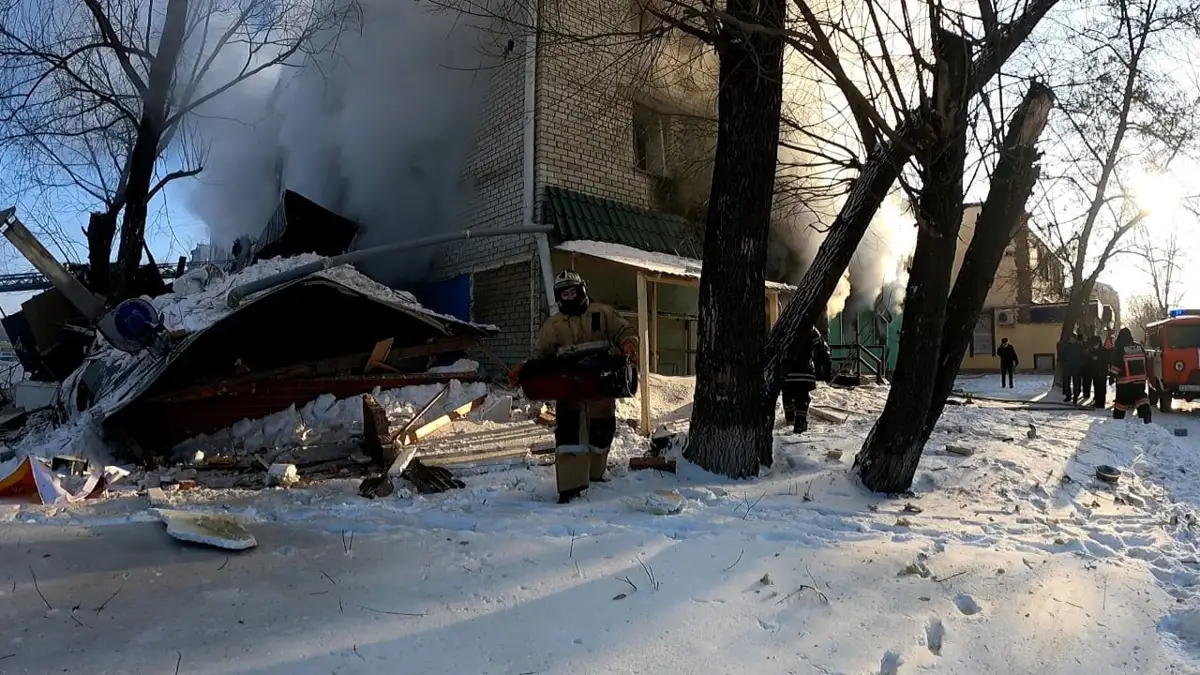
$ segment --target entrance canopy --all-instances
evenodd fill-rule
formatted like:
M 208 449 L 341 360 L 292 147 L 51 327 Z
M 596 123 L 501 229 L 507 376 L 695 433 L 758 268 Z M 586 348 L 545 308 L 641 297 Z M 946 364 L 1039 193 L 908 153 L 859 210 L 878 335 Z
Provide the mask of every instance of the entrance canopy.
M 565 241 L 556 248 L 561 251 L 587 256 L 634 268 L 646 274 L 647 280 L 698 286 L 701 276 L 702 262 L 696 259 L 669 254 L 647 251 L 620 244 L 583 240 Z M 766 281 L 766 289 L 778 292 L 790 292 L 795 290 L 794 286 L 778 282 Z
M 634 269 L 637 275 L 638 330 L 639 336 L 639 394 L 641 398 L 641 412 L 640 429 L 643 434 L 650 434 L 651 394 L 648 375 L 651 370 L 652 359 L 658 354 L 656 327 L 658 323 L 657 284 L 666 284 L 699 287 L 701 275 L 701 260 L 664 253 L 648 251 L 621 244 L 584 240 L 568 240 L 556 247 L 561 252 L 591 257 Z M 777 320 L 780 307 L 779 295 L 793 292 L 796 287 L 781 283 L 768 281 L 764 290 L 768 298 L 768 321 L 772 324 Z

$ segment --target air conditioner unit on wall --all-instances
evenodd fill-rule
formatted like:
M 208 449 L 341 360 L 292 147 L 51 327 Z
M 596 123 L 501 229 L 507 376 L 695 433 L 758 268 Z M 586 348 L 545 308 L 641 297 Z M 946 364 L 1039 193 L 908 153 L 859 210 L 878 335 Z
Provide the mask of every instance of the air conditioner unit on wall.
M 1002 310 L 997 310 L 995 315 L 997 325 L 1015 325 L 1017 322 L 1017 314 L 1016 310 L 1010 309 L 1004 309 Z

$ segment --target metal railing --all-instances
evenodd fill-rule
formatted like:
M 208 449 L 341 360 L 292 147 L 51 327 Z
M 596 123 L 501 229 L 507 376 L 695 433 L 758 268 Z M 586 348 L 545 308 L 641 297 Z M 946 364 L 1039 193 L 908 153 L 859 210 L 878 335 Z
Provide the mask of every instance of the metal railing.
M 0 275 L 0 293 L 37 291 L 49 289 L 53 286 L 47 277 L 40 272 L 34 271 L 30 272 Z M 164 279 L 174 279 L 177 275 L 177 264 L 158 264 L 157 268 Z M 68 270 L 72 267 L 68 265 Z

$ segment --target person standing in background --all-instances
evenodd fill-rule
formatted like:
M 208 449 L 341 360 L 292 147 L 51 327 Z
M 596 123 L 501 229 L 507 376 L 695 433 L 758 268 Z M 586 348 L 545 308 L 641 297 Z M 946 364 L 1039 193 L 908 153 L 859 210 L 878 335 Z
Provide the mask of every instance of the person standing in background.
M 1083 393 L 1078 397 L 1079 401 L 1086 401 L 1092 397 L 1092 393 L 1095 369 L 1095 364 L 1091 361 L 1090 353 L 1089 338 L 1082 332 L 1077 333 L 1079 343 L 1083 351 L 1081 363 L 1079 385 L 1075 391 Z M 1107 371 L 1107 365 L 1105 365 L 1103 370 Z
M 1016 367 L 1019 367 L 1019 358 L 1014 348 L 1007 338 L 1002 338 L 1001 343 L 996 353 L 1000 360 L 1002 380 L 1002 388 L 1014 388 L 1014 384 L 1013 379 Z
M 1087 357 L 1090 370 L 1093 399 L 1093 407 L 1097 409 L 1106 408 L 1108 367 L 1112 360 L 1111 351 L 1106 349 L 1099 336 L 1091 336 L 1087 350 Z
M 1082 361 L 1083 357 L 1082 345 L 1078 341 L 1078 336 L 1073 333 L 1059 345 L 1059 356 L 1064 398 L 1064 402 L 1078 402 L 1080 394 Z

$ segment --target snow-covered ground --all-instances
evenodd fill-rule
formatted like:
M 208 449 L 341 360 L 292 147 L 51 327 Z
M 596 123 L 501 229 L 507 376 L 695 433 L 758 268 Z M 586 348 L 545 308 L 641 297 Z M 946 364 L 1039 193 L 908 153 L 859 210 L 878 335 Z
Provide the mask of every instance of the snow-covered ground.
M 554 505 L 553 467 L 523 462 L 463 472 L 468 488 L 439 495 L 363 500 L 350 480 L 306 489 L 235 493 L 197 490 L 172 495 L 178 507 L 218 509 L 246 516 L 261 545 L 242 555 L 180 546 L 164 534 L 142 497 L 131 496 L 63 507 L 0 506 L 0 673 L 172 673 L 251 674 L 366 673 L 814 673 L 856 675 L 871 673 L 1200 673 L 1200 557 L 1194 537 L 1200 480 L 1194 461 L 1200 430 L 1197 412 L 1158 417 L 1148 426 L 1087 410 L 1043 410 L 991 401 L 949 407 L 921 462 L 912 494 L 892 498 L 867 494 L 854 481 L 848 467 L 886 397 L 885 386 L 821 390 L 815 402 L 849 413 L 845 425 L 817 423 L 802 438 L 779 430 L 774 468 L 755 481 L 729 481 L 682 463 L 678 475 L 626 471 L 623 461 L 646 445 L 624 428 L 614 449 L 613 479 L 570 506 Z M 643 496 L 653 489 L 677 490 L 688 502 L 679 515 L 655 517 L 636 509 Z M 661 420 L 687 406 L 687 383 L 677 382 L 654 410 Z M 1115 488 L 1092 478 L 1097 464 L 1117 465 L 1124 473 Z M 964 377 L 959 388 L 982 394 L 1000 390 L 997 383 Z M 1031 400 L 1037 387 L 1030 376 L 1013 391 Z M 947 444 L 971 449 L 970 457 L 944 451 Z

